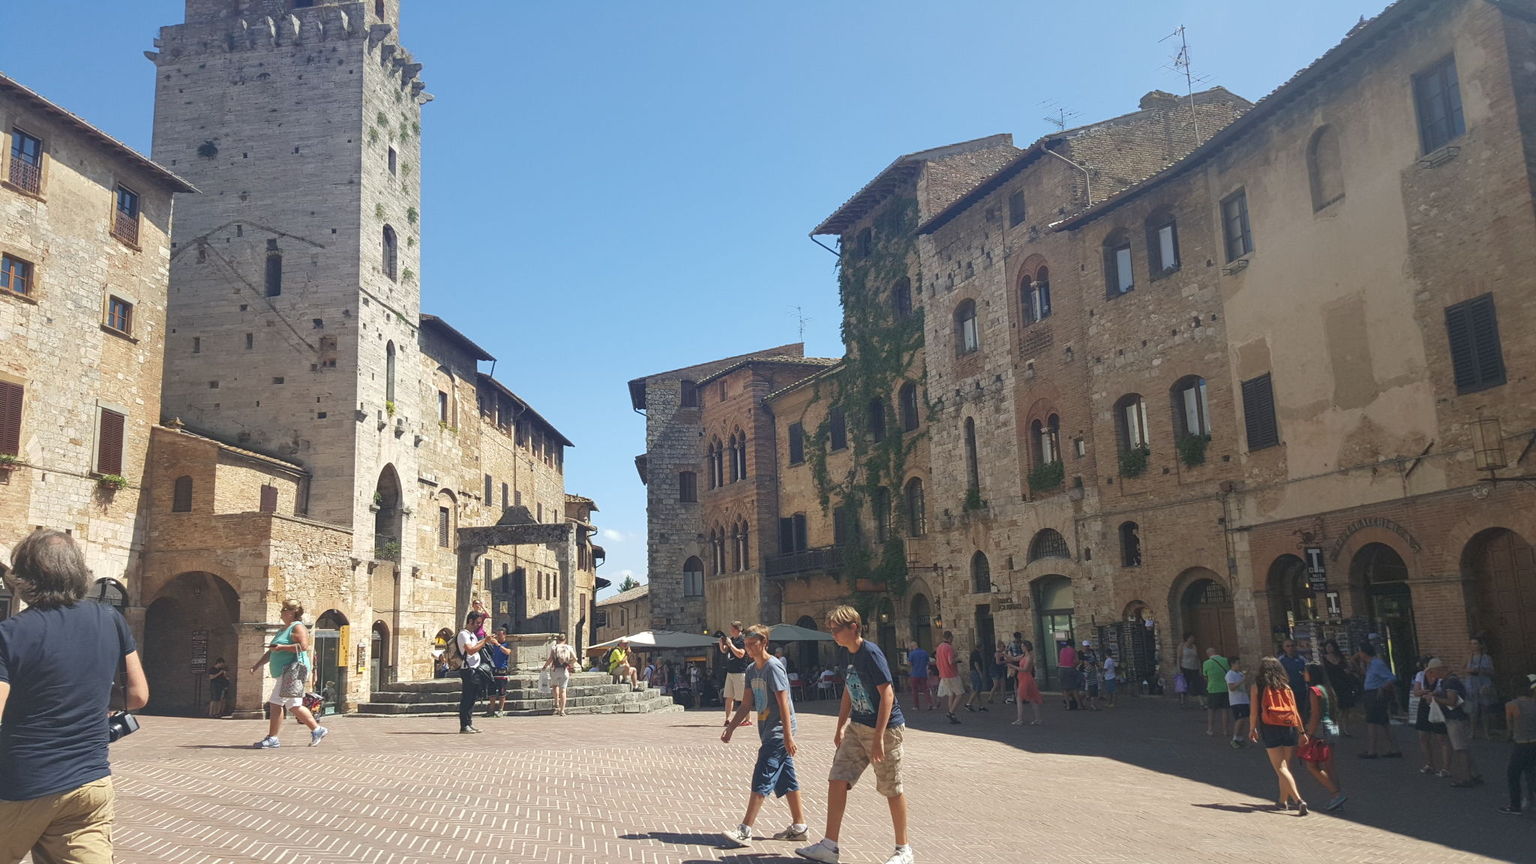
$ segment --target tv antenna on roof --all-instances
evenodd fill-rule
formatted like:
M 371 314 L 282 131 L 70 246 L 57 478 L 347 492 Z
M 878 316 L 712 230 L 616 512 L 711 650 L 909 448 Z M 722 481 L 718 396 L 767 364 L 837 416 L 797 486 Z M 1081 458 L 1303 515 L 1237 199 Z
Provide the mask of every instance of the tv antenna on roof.
M 803 314 L 803 307 L 797 305 L 789 307 L 793 312 L 797 321 L 799 341 L 803 343 L 806 324 L 813 320 Z
M 1038 105 L 1050 112 L 1050 116 L 1043 117 L 1044 121 L 1056 127 L 1058 131 L 1064 131 L 1068 120 L 1080 116 L 1079 112 L 1069 110 L 1055 99 L 1041 101 Z
M 1186 86 L 1196 146 L 1201 143 L 1198 116 L 1195 109 L 1194 88 L 1195 84 L 1202 84 L 1209 80 L 1209 76 L 1198 76 L 1193 73 L 1185 25 L 1180 25 L 1175 31 L 1159 40 L 1160 44 L 1176 37 L 1179 41 L 1179 50 L 1171 60 L 1171 64 L 1165 68 L 1184 76 L 1186 80 Z

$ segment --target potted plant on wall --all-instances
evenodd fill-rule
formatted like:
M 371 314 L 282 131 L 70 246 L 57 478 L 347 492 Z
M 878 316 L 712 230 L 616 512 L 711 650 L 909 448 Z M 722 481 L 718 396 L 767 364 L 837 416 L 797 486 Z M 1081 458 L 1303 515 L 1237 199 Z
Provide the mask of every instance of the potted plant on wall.
M 97 477 L 97 487 L 101 490 L 108 493 L 114 492 L 123 488 L 127 485 L 127 479 L 121 475 L 115 474 L 102 474 Z

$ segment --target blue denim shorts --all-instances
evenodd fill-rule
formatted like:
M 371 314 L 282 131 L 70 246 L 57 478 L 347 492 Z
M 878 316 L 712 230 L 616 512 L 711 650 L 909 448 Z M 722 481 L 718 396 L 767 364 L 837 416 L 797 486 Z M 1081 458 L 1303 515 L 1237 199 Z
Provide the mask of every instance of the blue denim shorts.
M 752 793 L 766 797 L 771 794 L 781 797 L 790 792 L 799 791 L 799 786 L 792 757 L 788 755 L 782 737 L 776 736 L 761 742 L 752 780 Z

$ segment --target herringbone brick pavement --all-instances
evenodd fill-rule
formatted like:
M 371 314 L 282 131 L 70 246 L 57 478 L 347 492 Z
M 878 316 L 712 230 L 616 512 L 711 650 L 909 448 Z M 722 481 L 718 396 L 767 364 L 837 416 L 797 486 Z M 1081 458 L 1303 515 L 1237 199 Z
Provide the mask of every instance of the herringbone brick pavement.
M 282 750 L 251 750 L 265 723 L 146 717 L 141 732 L 113 746 L 118 798 L 115 838 L 118 862 L 312 864 L 330 862 L 490 864 L 494 862 L 725 862 L 739 864 L 793 860 L 792 844 L 763 839 L 747 850 L 721 850 L 717 833 L 739 820 L 757 741 L 753 729 L 742 729 L 729 747 L 718 741 L 720 713 L 546 717 L 478 721 L 486 734 L 461 737 L 452 720 L 333 718 L 330 738 L 311 749 L 301 728 L 286 726 Z M 1410 759 L 1362 763 L 1346 740 L 1339 761 L 1352 800 L 1341 813 L 1298 817 L 1267 810 L 1275 786 L 1260 750 L 1234 751 L 1203 734 L 1204 717 L 1144 698 L 1111 711 L 1069 714 L 1049 704 L 1044 727 L 1010 727 L 1002 705 L 953 727 L 933 712 L 911 712 L 905 767 L 914 849 L 922 862 L 1177 862 L 1395 862 L 1536 861 L 1536 818 L 1499 816 L 1504 750 L 1489 744 L 1479 752 L 1489 785 L 1465 792 L 1416 773 L 1407 731 L 1398 731 Z M 883 862 L 891 847 L 888 814 L 869 777 L 854 790 L 842 836 L 845 862 Z M 801 713 L 799 766 L 814 836 L 820 836 L 833 721 L 811 704 Z M 764 839 L 788 822 L 785 806 L 769 801 L 756 827 Z M 1303 793 L 1321 805 L 1323 792 L 1304 777 Z

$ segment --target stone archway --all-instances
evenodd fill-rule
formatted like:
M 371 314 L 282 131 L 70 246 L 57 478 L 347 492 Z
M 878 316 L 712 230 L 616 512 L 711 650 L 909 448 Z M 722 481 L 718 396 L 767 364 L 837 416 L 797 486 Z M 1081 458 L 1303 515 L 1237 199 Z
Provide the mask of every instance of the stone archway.
M 1278 557 L 1270 566 L 1266 585 L 1269 609 L 1270 634 L 1277 643 L 1290 635 L 1295 623 L 1315 620 L 1319 618 L 1316 594 L 1312 589 L 1305 561 L 1295 555 L 1288 554 Z
M 1239 648 L 1233 600 L 1226 585 L 1214 571 L 1199 566 L 1185 571 L 1174 583 L 1170 599 L 1170 612 L 1175 616 L 1174 627 L 1170 632 L 1176 637 L 1186 633 L 1193 633 L 1202 658 L 1206 648 L 1215 647 L 1224 657 L 1239 653 Z
M 1418 654 L 1416 628 L 1409 569 L 1398 551 L 1385 543 L 1373 542 L 1364 545 L 1355 553 L 1350 563 L 1349 582 L 1353 594 L 1364 602 L 1356 608 L 1365 610 L 1366 616 L 1385 649 L 1385 656 L 1400 681 L 1405 682 L 1414 674 Z M 1406 700 L 1406 689 L 1399 686 L 1399 701 Z
M 370 692 L 378 691 L 382 685 L 394 681 L 394 670 L 388 663 L 390 643 L 390 632 L 388 624 L 382 620 L 374 621 L 371 634 L 369 662 Z
M 374 493 L 372 508 L 374 515 L 374 555 L 381 560 L 400 561 L 403 530 L 403 502 L 400 479 L 392 464 L 388 464 L 381 470 Z
M 1490 654 L 1494 657 L 1499 692 L 1507 696 L 1521 692 L 1524 673 L 1536 667 L 1536 600 L 1536 549 L 1520 535 L 1506 528 L 1498 527 L 1480 532 L 1467 543 L 1462 554 L 1462 573 L 1471 579 L 1469 602 L 1471 634 L 1486 638 Z
M 932 636 L 931 613 L 930 604 L 927 596 L 921 593 L 913 594 L 909 604 L 910 614 L 911 639 L 915 640 L 925 650 L 933 650 L 934 646 Z
M 194 571 L 180 574 L 168 581 L 146 608 L 142 657 L 151 697 L 146 713 L 199 716 L 206 713 L 208 692 L 206 670 L 219 658 L 226 660 L 235 690 L 245 687 L 261 687 L 265 677 L 241 669 L 235 626 L 239 620 L 239 600 L 235 589 L 224 579 L 212 573 Z

